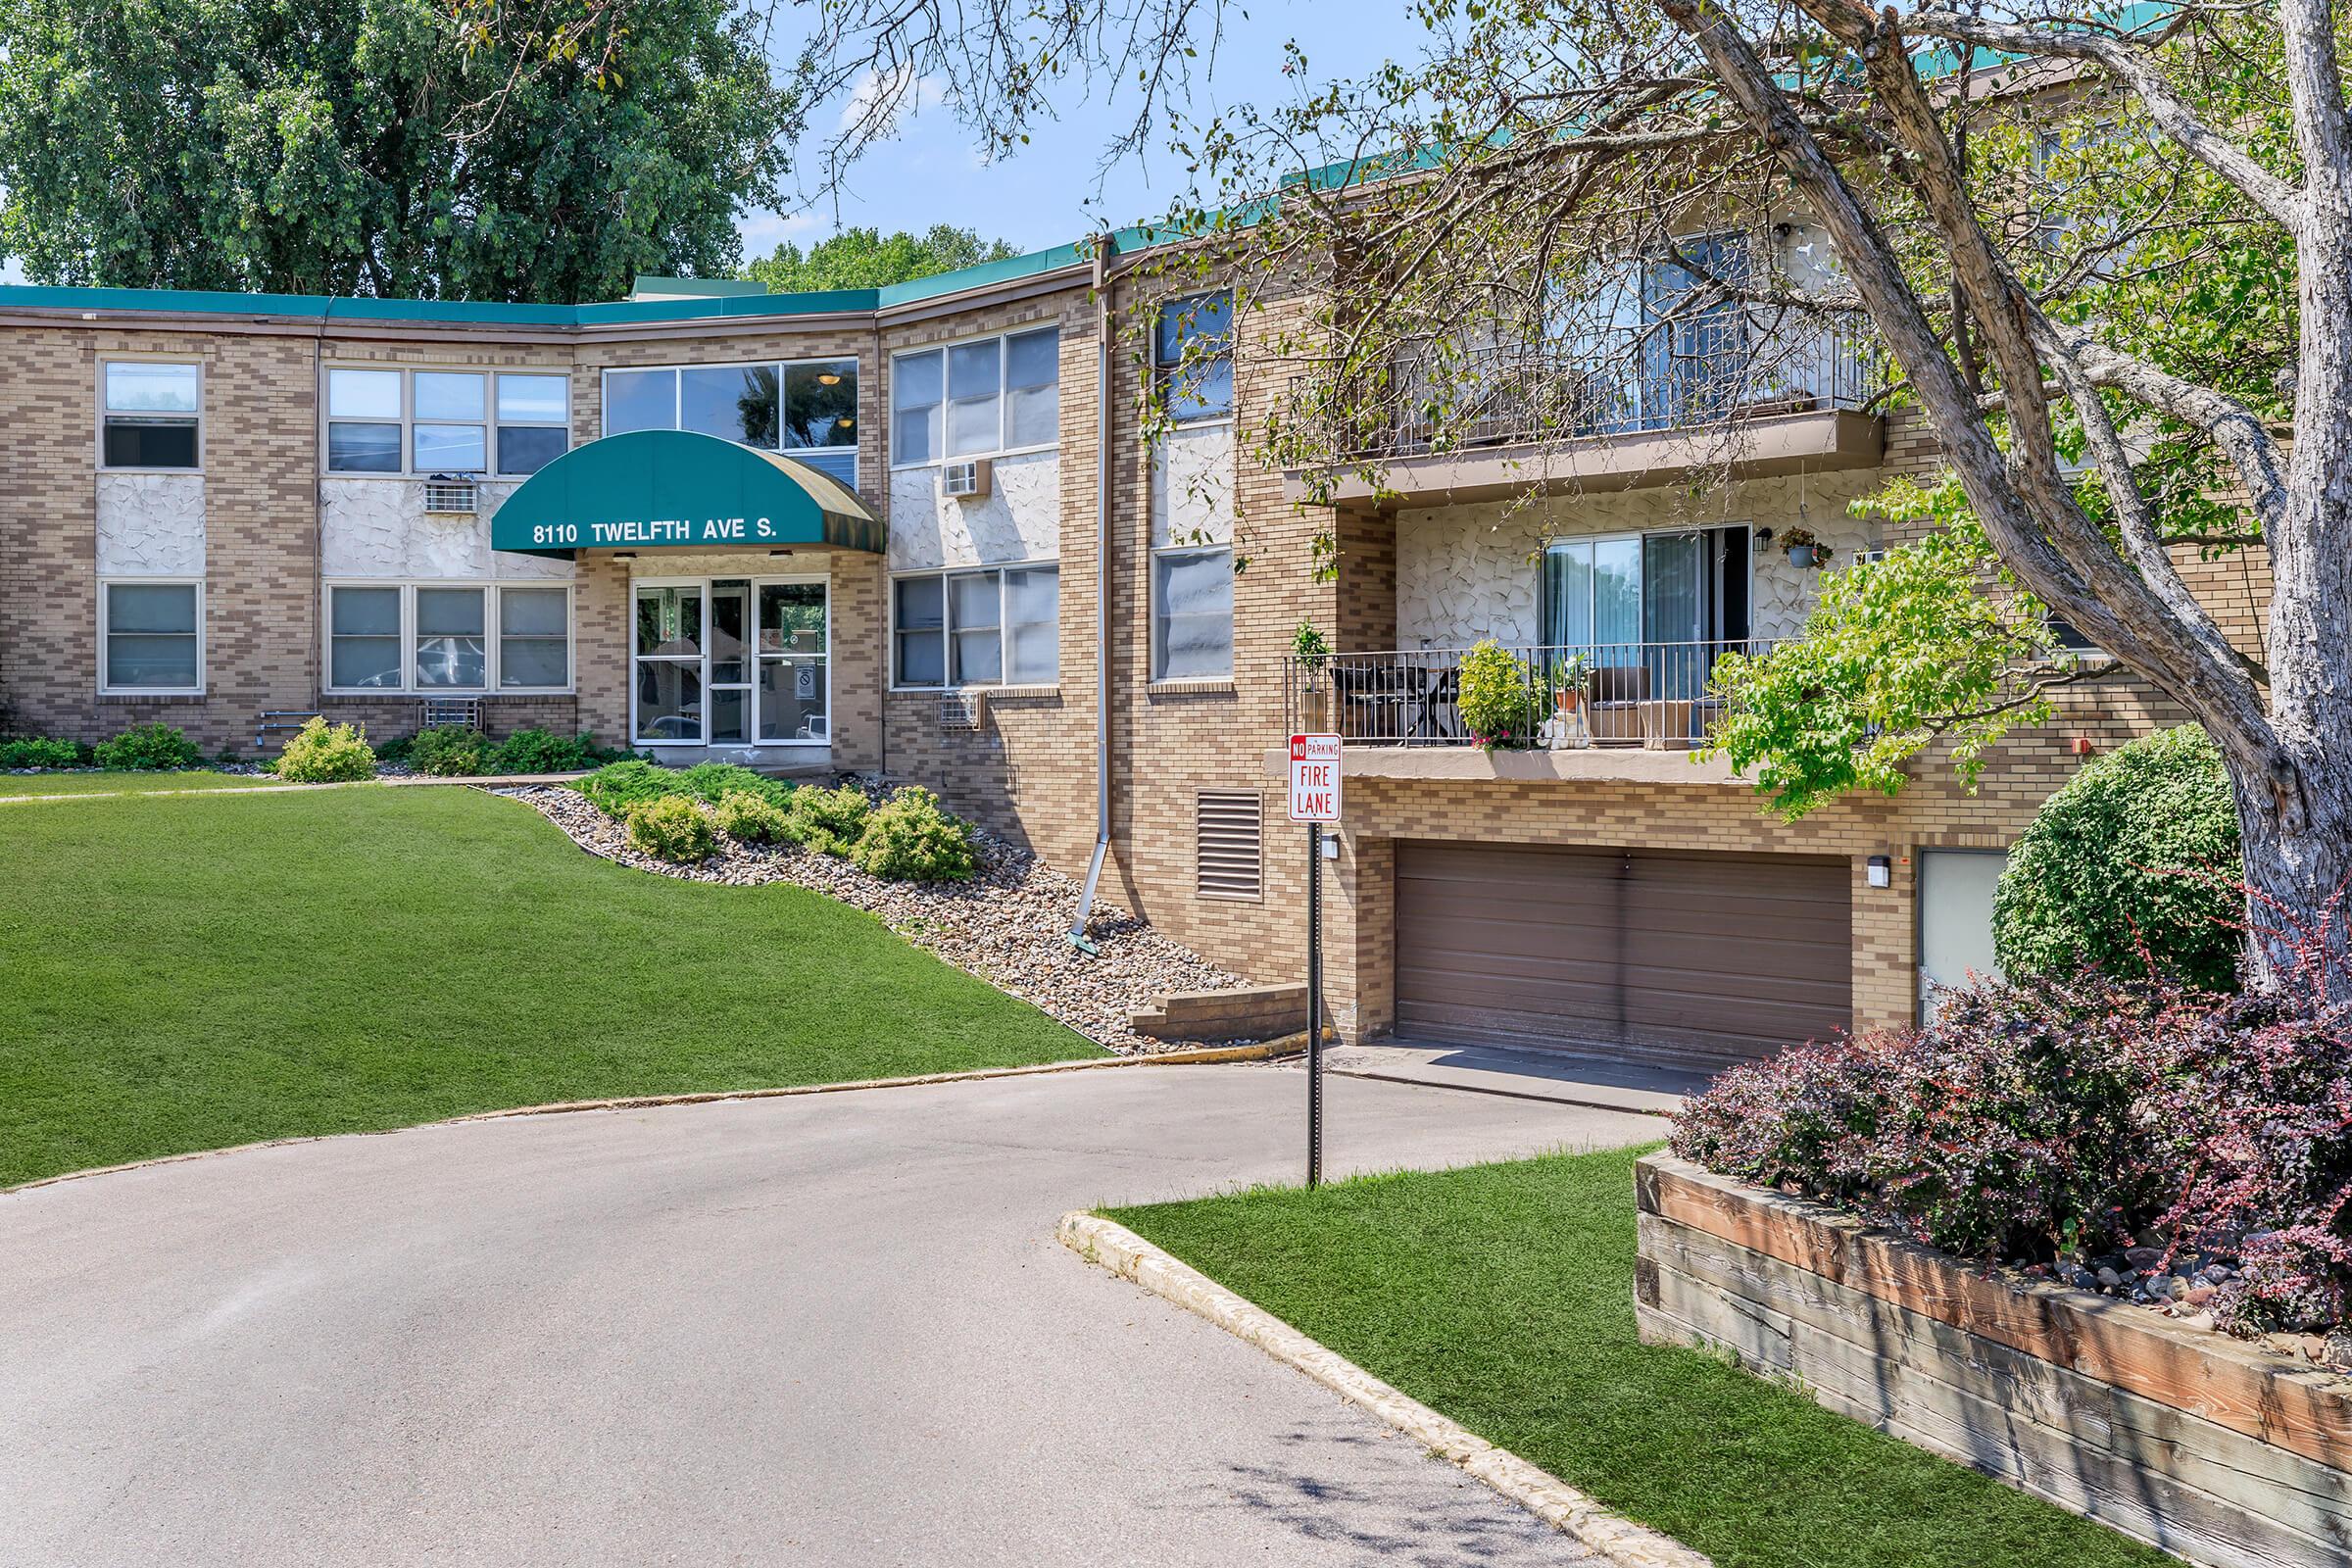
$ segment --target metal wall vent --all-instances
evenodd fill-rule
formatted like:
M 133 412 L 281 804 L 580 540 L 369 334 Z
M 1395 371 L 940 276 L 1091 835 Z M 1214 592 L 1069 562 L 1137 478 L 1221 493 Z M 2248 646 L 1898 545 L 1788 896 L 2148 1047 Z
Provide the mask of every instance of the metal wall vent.
M 1262 839 L 1263 798 L 1257 791 L 1201 791 L 1197 797 L 1196 833 L 1196 887 L 1200 897 L 1240 900 L 1259 900 L 1262 896 Z

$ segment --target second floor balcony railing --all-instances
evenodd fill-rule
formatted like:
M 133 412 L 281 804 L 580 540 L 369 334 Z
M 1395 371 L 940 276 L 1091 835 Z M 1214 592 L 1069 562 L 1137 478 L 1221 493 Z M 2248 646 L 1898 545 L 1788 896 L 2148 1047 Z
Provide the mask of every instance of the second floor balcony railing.
M 1768 640 L 1739 639 L 1686 642 L 1592 643 L 1507 648 L 1520 667 L 1527 711 L 1558 722 L 1551 735 L 1520 737 L 1529 744 L 1690 750 L 1704 741 L 1722 720 L 1722 703 L 1709 695 L 1709 678 L 1726 654 L 1761 655 L 1776 645 Z M 1353 746 L 1470 746 L 1480 739 L 1462 715 L 1460 666 L 1467 649 L 1432 648 L 1288 659 L 1285 712 L 1291 731 L 1333 732 Z M 1577 694 L 1573 706 L 1558 700 L 1563 687 Z
M 1328 402 L 1318 416 L 1335 451 L 1348 457 L 1408 457 L 1441 448 L 1453 450 L 1697 428 L 1776 415 L 1862 409 L 1879 390 L 1878 369 L 1858 324 L 1811 321 L 1768 331 L 1741 316 L 1610 331 L 1592 343 L 1489 346 L 1466 351 L 1441 365 L 1410 361 L 1321 392 Z M 1312 377 L 1293 380 L 1294 398 L 1317 395 Z

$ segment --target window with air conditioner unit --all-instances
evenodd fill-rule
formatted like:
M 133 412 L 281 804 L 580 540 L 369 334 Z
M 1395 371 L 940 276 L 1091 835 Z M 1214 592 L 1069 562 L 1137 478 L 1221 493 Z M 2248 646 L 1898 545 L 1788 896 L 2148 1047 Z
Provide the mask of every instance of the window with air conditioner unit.
M 896 355 L 892 362 L 892 466 L 902 468 L 1050 448 L 1058 442 L 1058 328 L 1051 326 Z M 942 480 L 947 495 L 967 494 L 951 488 Z

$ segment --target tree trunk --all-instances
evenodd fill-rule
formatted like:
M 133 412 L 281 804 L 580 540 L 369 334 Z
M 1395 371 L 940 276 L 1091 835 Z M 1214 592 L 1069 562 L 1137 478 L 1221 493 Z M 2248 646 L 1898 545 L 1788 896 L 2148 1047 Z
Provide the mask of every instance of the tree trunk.
M 2299 983 L 2320 986 L 2339 998 L 2352 991 L 2352 972 L 2341 900 L 2352 881 L 2352 760 L 2342 743 L 2318 747 L 2298 759 L 2282 753 L 2249 770 L 2233 756 L 2230 760 L 2240 829 L 2248 925 L 2246 978 L 2250 987 Z

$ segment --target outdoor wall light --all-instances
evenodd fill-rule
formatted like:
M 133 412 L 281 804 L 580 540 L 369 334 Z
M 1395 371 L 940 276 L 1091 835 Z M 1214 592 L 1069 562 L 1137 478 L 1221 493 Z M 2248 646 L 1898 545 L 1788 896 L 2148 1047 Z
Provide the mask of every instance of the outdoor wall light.
M 1888 888 L 1891 884 L 1891 858 L 1886 856 L 1871 856 L 1866 862 L 1866 878 L 1868 886 L 1875 888 Z
M 1753 537 L 1755 546 L 1759 551 L 1769 546 L 1774 537 L 1774 529 L 1769 526 L 1755 530 Z

